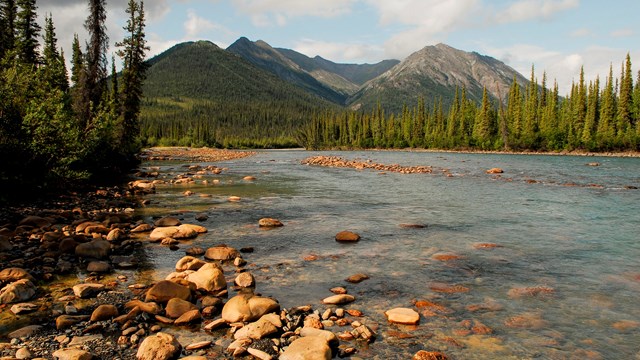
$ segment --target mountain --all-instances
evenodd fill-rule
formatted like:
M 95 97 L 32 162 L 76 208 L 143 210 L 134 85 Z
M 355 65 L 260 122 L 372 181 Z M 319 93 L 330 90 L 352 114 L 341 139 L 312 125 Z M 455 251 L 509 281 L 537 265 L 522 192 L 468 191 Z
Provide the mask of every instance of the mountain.
M 400 62 L 397 60 L 387 60 L 374 64 L 337 64 L 318 56 L 310 58 L 293 50 L 281 48 L 273 48 L 267 43 L 261 40 L 253 42 L 242 36 L 225 50 L 236 54 L 260 68 L 274 74 L 282 79 L 335 103 L 344 105 L 347 98 L 355 94 L 364 83 L 378 76 Z
M 350 107 L 356 109 L 371 109 L 379 102 L 387 112 L 399 112 L 404 104 L 411 106 L 416 103 L 421 96 L 428 104 L 434 99 L 442 98 L 444 105 L 448 105 L 453 99 L 456 87 L 466 89 L 467 97 L 477 101 L 481 101 L 484 86 L 494 99 L 504 99 L 507 95 L 514 78 L 521 85 L 526 85 L 529 81 L 511 67 L 491 57 L 481 55 L 475 52 L 465 52 L 443 44 L 428 46 L 412 54 L 403 61 L 381 75 L 365 84 L 362 88 L 347 101 Z
M 255 66 L 236 55 L 221 49 L 213 43 L 208 41 L 198 41 L 182 43 L 149 60 L 149 68 L 144 86 L 145 97 L 150 98 L 175 97 L 233 102 L 265 102 L 292 101 L 312 105 L 318 103 L 318 98 L 310 92 L 304 91 L 293 85 L 287 80 L 274 75 Z
M 294 62 L 301 68 L 309 73 L 320 81 L 338 90 L 342 89 L 351 95 L 358 91 L 361 86 L 368 81 L 382 74 L 400 62 L 399 60 L 384 60 L 375 64 L 341 64 L 330 61 L 318 56 L 311 58 L 305 55 L 289 49 L 277 48 L 279 52 Z
M 330 87 L 322 83 L 301 68 L 294 62 L 284 56 L 278 51 L 265 42 L 260 40 L 255 42 L 250 41 L 246 37 L 242 37 L 225 49 L 229 52 L 238 55 L 247 61 L 264 70 L 272 73 L 281 79 L 332 102 L 339 104 L 343 104 L 347 97 L 347 94 L 343 94 L 335 91 Z
M 295 146 L 295 135 L 298 128 L 316 111 L 338 107 L 334 103 L 324 99 L 256 66 L 237 55 L 222 49 L 207 40 L 179 44 L 148 61 L 149 67 L 143 91 L 145 96 L 141 111 L 141 135 L 165 145 L 219 145 L 227 147 L 260 147 Z

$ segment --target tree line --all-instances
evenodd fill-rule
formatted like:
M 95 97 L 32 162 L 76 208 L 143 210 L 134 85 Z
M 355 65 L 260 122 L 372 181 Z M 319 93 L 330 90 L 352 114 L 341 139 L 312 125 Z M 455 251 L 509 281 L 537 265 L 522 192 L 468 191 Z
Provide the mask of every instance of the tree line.
M 45 16 L 44 31 L 37 21 L 36 0 L 0 0 L 0 151 L 1 155 L 0 182 L 1 186 L 61 187 L 72 181 L 96 181 L 112 179 L 128 171 L 135 162 L 135 155 L 140 149 L 138 118 L 142 99 L 142 87 L 147 66 L 145 59 L 146 52 L 144 3 L 130 0 L 126 12 L 125 38 L 116 44 L 119 49 L 115 52 L 122 61 L 122 70 L 117 75 L 114 55 L 109 75 L 107 52 L 109 40 L 106 29 L 106 0 L 88 0 L 88 15 L 84 24 L 88 40 L 83 48 L 76 33 L 72 46 L 70 75 L 67 69 L 65 55 L 58 46 L 52 13 Z
M 640 71 L 634 84 L 630 55 L 622 64 L 620 78 L 614 78 L 612 65 L 602 87 L 599 77 L 587 84 L 584 78 L 584 68 L 581 69 L 579 81 L 573 83 L 569 94 L 563 97 L 559 95 L 557 82 L 549 89 L 545 73 L 540 84 L 532 68 L 530 82 L 525 88 L 517 84 L 515 78 L 506 97 L 496 101 L 491 99 L 485 89 L 480 103 L 468 99 L 465 88 L 456 89 L 453 101 L 445 110 L 442 98 L 435 99 L 429 107 L 422 98 L 412 107 L 404 105 L 401 112 L 388 114 L 380 105 L 371 112 L 353 111 L 327 111 L 316 113 L 311 121 L 298 132 L 297 137 L 299 144 L 309 149 L 336 148 L 416 148 L 527 151 L 640 151 Z

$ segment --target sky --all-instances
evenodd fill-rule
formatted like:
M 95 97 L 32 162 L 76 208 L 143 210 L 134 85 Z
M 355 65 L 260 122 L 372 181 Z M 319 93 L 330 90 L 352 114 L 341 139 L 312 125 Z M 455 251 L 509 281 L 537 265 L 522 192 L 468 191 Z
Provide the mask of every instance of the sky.
M 262 40 L 274 47 L 289 48 L 311 57 L 319 55 L 326 59 L 341 63 L 375 63 L 385 59 L 402 59 L 426 46 L 443 43 L 464 51 L 473 51 L 501 60 L 529 78 L 533 65 L 536 77 L 540 82 L 544 71 L 549 83 L 558 82 L 561 94 L 568 94 L 573 81 L 578 81 L 581 67 L 585 67 L 585 77 L 589 82 L 599 76 L 602 83 L 609 73 L 609 67 L 613 66 L 614 77 L 619 77 L 622 63 L 629 52 L 632 62 L 640 60 L 640 21 L 636 20 L 640 12 L 640 0 L 329 0 L 146 0 L 144 4 L 147 19 L 146 35 L 150 48 L 149 57 L 159 54 L 176 44 L 187 41 L 210 40 L 224 49 L 243 35 L 253 41 Z M 39 19 L 42 23 L 45 14 L 52 14 L 59 43 L 69 60 L 74 32 L 84 41 L 87 37 L 83 24 L 88 14 L 88 0 L 37 0 Z M 117 50 L 113 44 L 124 39 L 125 10 L 128 0 L 106 0 L 108 13 L 107 28 L 110 38 L 109 58 Z M 640 66 L 632 66 L 635 75 Z

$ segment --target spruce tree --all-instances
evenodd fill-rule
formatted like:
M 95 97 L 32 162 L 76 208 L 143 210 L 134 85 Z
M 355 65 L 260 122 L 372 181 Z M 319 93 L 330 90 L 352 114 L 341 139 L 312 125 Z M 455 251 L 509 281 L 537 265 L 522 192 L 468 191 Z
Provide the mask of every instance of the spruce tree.
M 615 136 L 615 129 L 614 125 L 616 109 L 615 95 L 613 81 L 613 74 L 612 67 L 610 67 L 609 75 L 607 78 L 605 86 L 602 91 L 600 113 L 599 121 L 597 127 L 597 136 L 598 147 L 602 150 L 606 150 L 610 149 L 613 140 Z
M 617 106 L 616 134 L 619 141 L 625 141 L 625 139 L 630 133 L 632 123 L 633 105 L 633 84 L 630 55 L 627 53 L 626 60 L 622 65 L 622 70 L 620 82 L 619 99 Z
M 82 51 L 80 45 L 79 39 L 77 34 L 74 34 L 74 37 L 72 45 L 72 58 L 71 62 L 72 66 L 71 76 L 71 80 L 74 86 L 80 86 L 80 80 L 81 76 L 84 71 L 84 59 Z
M 6 54 L 15 48 L 15 34 L 16 28 L 15 24 L 17 13 L 17 6 L 15 0 L 0 0 L 0 59 L 3 59 Z
M 122 73 L 122 105 L 123 127 L 123 136 L 122 140 L 124 145 L 130 147 L 134 146 L 135 140 L 139 132 L 138 118 L 143 94 L 143 83 L 146 77 L 146 72 L 148 65 L 145 61 L 146 52 L 150 49 L 146 44 L 145 33 L 144 31 L 145 27 L 144 2 L 137 3 L 135 0 L 130 0 L 126 11 L 129 17 L 127 24 L 124 28 L 127 34 L 124 40 L 116 45 L 121 48 L 117 54 L 122 58 L 124 66 Z
M 54 25 L 51 14 L 45 17 L 45 30 L 43 56 L 43 66 L 42 71 L 44 75 L 46 83 L 48 84 L 50 89 L 57 89 L 66 92 L 69 88 L 69 87 L 65 62 L 63 57 L 57 48 L 57 42 Z
M 39 58 L 38 50 L 39 44 L 38 39 L 41 29 L 40 25 L 37 23 L 36 0 L 18 0 L 17 4 L 19 8 L 15 24 L 17 32 L 16 35 L 16 47 L 19 58 L 23 64 L 37 65 L 39 62 L 38 56 Z
M 86 45 L 86 51 L 85 55 L 86 65 L 86 76 L 82 85 L 83 90 L 86 94 L 87 104 L 85 100 L 83 106 L 88 108 L 83 109 L 83 115 L 85 123 L 89 126 L 92 116 L 92 109 L 97 109 L 101 103 L 106 89 L 107 67 L 107 59 L 106 55 L 108 47 L 108 38 L 106 30 L 106 5 L 105 0 L 89 0 L 89 15 L 86 20 L 84 26 L 89 35 L 89 41 Z

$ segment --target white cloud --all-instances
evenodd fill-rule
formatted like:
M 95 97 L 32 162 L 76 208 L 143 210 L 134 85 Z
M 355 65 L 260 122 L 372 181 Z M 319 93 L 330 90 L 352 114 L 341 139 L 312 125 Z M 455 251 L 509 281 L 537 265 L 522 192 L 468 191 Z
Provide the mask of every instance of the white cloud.
M 587 28 L 581 28 L 575 30 L 570 33 L 570 36 L 574 38 L 578 38 L 592 36 L 593 34 L 591 30 Z
M 385 42 L 385 57 L 402 59 L 422 47 L 431 44 L 444 41 L 448 33 L 456 29 L 467 27 L 474 21 L 475 14 L 481 12 L 481 5 L 480 0 L 403 0 L 399 1 L 377 0 L 364 0 L 375 8 L 379 15 L 379 22 L 381 26 L 390 26 L 398 24 L 409 28 L 396 34 Z
M 616 38 L 625 37 L 630 37 L 634 35 L 634 31 L 633 30 L 628 28 L 623 28 L 625 29 L 620 29 L 612 31 L 610 34 L 611 36 Z
M 383 52 L 382 48 L 370 45 L 343 43 L 318 41 L 310 39 L 303 39 L 295 44 L 293 47 L 294 50 L 312 57 L 318 55 L 328 60 L 339 62 L 362 62 L 374 58 L 380 58 Z
M 233 5 L 240 11 L 251 16 L 254 25 L 260 27 L 275 25 L 282 26 L 286 25 L 289 19 L 302 16 L 311 16 L 328 18 L 338 16 L 349 13 L 357 0 L 252 0 L 232 0 Z
M 598 75 L 602 85 L 609 72 L 609 68 L 613 59 L 614 77 L 619 77 L 620 65 L 625 58 L 627 50 L 600 46 L 589 46 L 570 53 L 549 50 L 539 46 L 519 44 L 503 48 L 482 47 L 481 52 L 504 61 L 529 79 L 532 64 L 535 66 L 535 75 L 540 83 L 544 71 L 547 75 L 547 83 L 550 88 L 555 79 L 558 83 L 560 95 L 566 95 L 570 92 L 572 83 L 579 80 L 580 69 L 584 67 L 586 82 L 593 81 Z M 632 58 L 636 57 L 640 58 L 640 52 L 631 53 Z
M 187 19 L 184 23 L 184 28 L 186 35 L 186 37 L 190 38 L 198 35 L 209 30 L 215 29 L 217 26 L 216 24 L 204 18 L 198 16 L 192 8 L 187 11 Z
M 499 23 L 508 23 L 517 22 L 535 19 L 548 19 L 552 17 L 557 13 L 578 7 L 580 4 L 580 0 L 520 0 L 510 5 L 504 10 L 499 12 L 494 18 L 495 21 Z

